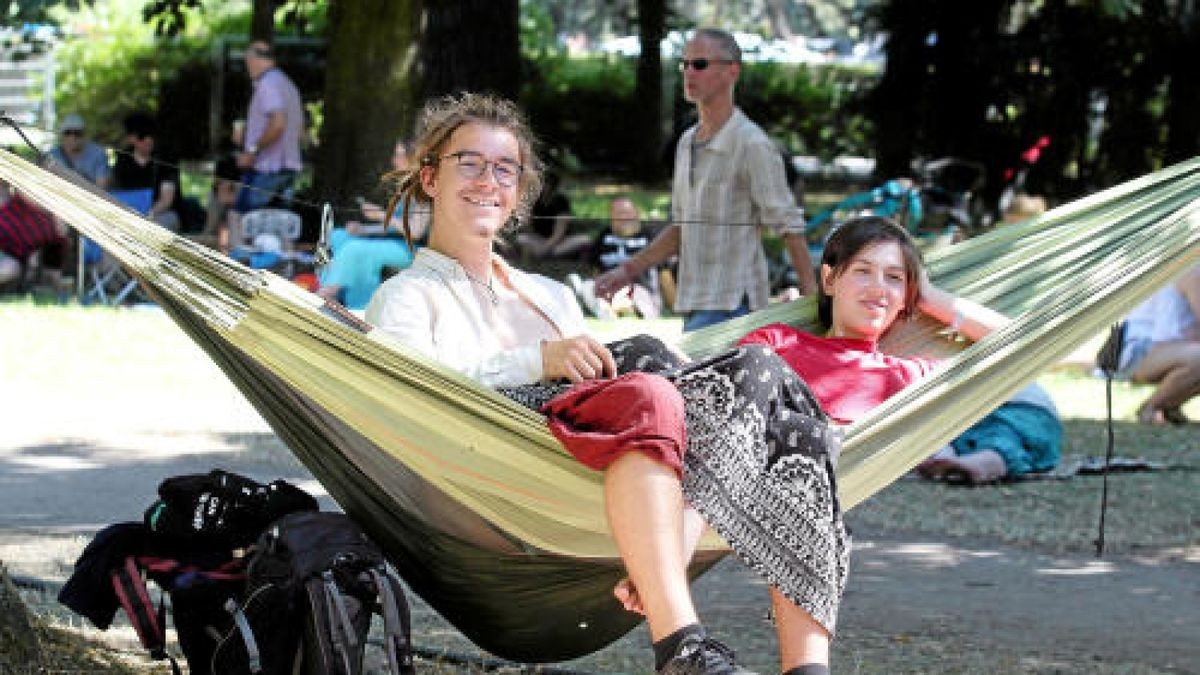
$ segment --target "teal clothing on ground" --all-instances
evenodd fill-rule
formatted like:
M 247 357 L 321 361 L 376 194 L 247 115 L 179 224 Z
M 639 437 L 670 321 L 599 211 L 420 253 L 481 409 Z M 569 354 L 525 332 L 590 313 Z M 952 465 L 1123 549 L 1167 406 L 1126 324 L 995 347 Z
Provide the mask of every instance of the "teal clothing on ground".
M 321 275 L 321 286 L 338 286 L 342 289 L 340 301 L 348 309 L 364 309 L 376 288 L 380 285 L 385 268 L 405 269 L 413 262 L 413 252 L 403 238 L 393 237 L 357 237 L 338 227 L 330 233 L 330 244 L 332 259 Z
M 1028 473 L 1050 471 L 1058 465 L 1061 451 L 1063 431 L 1057 412 L 1049 398 L 1039 386 L 1031 385 L 957 437 L 951 444 L 958 455 L 966 455 L 986 449 L 994 450 L 1003 457 L 1009 477 L 1015 477 Z

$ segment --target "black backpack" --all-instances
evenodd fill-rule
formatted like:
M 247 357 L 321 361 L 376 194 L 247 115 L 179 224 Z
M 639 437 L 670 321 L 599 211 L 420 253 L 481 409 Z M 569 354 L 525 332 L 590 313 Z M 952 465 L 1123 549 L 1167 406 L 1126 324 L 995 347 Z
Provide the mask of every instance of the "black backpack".
M 213 655 L 211 671 L 222 675 L 304 673 L 311 675 L 360 675 L 372 614 L 377 613 L 383 617 L 384 643 L 391 674 L 413 673 L 410 616 L 404 590 L 396 574 L 385 561 L 381 552 L 347 516 L 337 513 L 295 513 L 272 523 L 257 541 L 249 560 L 244 603 L 230 607 L 235 626 L 222 637 Z
M 241 598 L 245 588 L 245 560 L 227 551 L 198 552 L 180 551 L 149 532 L 141 521 L 111 525 L 98 532 L 82 553 L 72 574 L 59 592 L 58 600 L 103 630 L 110 626 L 118 610 L 123 610 L 143 645 L 155 660 L 170 659 L 173 673 L 179 673 L 178 665 L 166 649 L 167 608 L 166 597 L 170 597 L 171 614 L 180 648 L 188 661 L 192 675 L 207 675 L 216 638 L 228 629 L 231 615 L 223 608 L 228 600 Z M 149 578 L 161 591 L 156 599 L 146 583 Z
M 217 469 L 205 474 L 180 475 L 166 479 L 158 487 L 159 498 L 146 512 L 144 518 L 147 527 L 153 534 L 180 547 L 206 551 L 245 548 L 254 542 L 268 524 L 288 513 L 319 510 L 318 502 L 305 491 L 283 480 L 262 484 L 243 476 Z
M 108 628 L 117 610 L 122 608 L 152 658 L 171 660 L 173 672 L 180 672 L 166 649 L 166 596 L 170 597 L 171 615 L 179 645 L 193 675 L 209 675 L 213 651 L 219 638 L 228 632 L 234 621 L 227 607 L 241 604 L 245 592 L 246 558 L 242 555 L 271 521 L 294 511 L 314 511 L 319 507 L 314 497 L 281 479 L 264 485 L 246 477 L 216 469 L 207 474 L 180 475 L 163 480 L 158 489 L 160 498 L 147 510 L 143 523 L 119 523 L 101 530 L 83 551 L 58 600 L 102 629 Z M 147 588 L 147 578 L 162 590 L 156 602 Z
M 140 641 L 155 660 L 167 659 L 171 661 L 173 672 L 178 673 L 178 666 L 166 650 L 166 608 L 161 596 L 156 610 L 145 583 L 146 578 L 152 579 L 171 601 L 171 615 L 177 638 L 192 675 L 218 675 L 207 670 L 218 635 L 227 630 L 231 621 L 225 606 L 240 599 L 245 587 L 244 561 L 233 557 L 221 564 L 199 563 L 180 559 L 149 556 L 130 556 L 112 574 L 113 585 L 121 605 L 138 635 Z

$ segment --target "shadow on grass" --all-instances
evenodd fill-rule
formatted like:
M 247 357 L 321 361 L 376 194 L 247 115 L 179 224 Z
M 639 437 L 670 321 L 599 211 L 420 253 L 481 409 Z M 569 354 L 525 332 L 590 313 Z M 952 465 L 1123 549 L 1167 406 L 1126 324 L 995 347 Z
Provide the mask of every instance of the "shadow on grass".
M 1025 480 L 975 488 L 954 487 L 909 476 L 901 479 L 850 512 L 846 520 L 858 531 L 870 534 L 923 534 L 961 538 L 988 538 L 1049 553 L 1080 553 L 1093 551 L 1098 531 L 1103 480 L 1101 475 L 1079 475 L 1059 480 Z M 1183 427 L 1154 427 L 1128 422 L 1114 423 L 1115 457 L 1138 458 L 1163 465 L 1162 470 L 1110 473 L 1104 549 L 1112 553 L 1142 553 L 1170 558 L 1194 555 L 1200 541 L 1200 435 L 1195 424 Z M 1063 464 L 1087 457 L 1104 457 L 1107 433 L 1104 421 L 1065 420 Z

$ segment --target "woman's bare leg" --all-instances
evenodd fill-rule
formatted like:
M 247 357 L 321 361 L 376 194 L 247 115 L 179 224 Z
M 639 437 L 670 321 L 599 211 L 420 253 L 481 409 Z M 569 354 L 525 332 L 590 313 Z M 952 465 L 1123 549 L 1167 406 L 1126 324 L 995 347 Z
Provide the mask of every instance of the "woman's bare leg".
M 830 634 L 805 611 L 772 587 L 770 591 L 780 651 L 781 673 L 796 667 L 809 664 L 829 664 L 830 654 Z

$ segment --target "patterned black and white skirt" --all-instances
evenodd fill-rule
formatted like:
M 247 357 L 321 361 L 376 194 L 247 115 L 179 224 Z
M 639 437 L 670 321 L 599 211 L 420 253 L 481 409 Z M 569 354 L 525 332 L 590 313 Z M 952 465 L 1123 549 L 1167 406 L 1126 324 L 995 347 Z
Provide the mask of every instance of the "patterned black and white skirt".
M 654 337 L 638 336 L 609 345 L 621 373 L 636 371 L 659 373 L 674 383 L 685 401 L 687 446 L 684 458 L 683 489 L 685 498 L 748 565 L 832 633 L 848 570 L 850 541 L 839 507 L 833 470 L 840 447 L 841 434 L 825 415 L 806 384 L 771 348 L 761 345 L 744 345 L 704 360 L 686 364 Z M 550 383 L 500 389 L 504 395 L 536 410 L 570 385 Z

